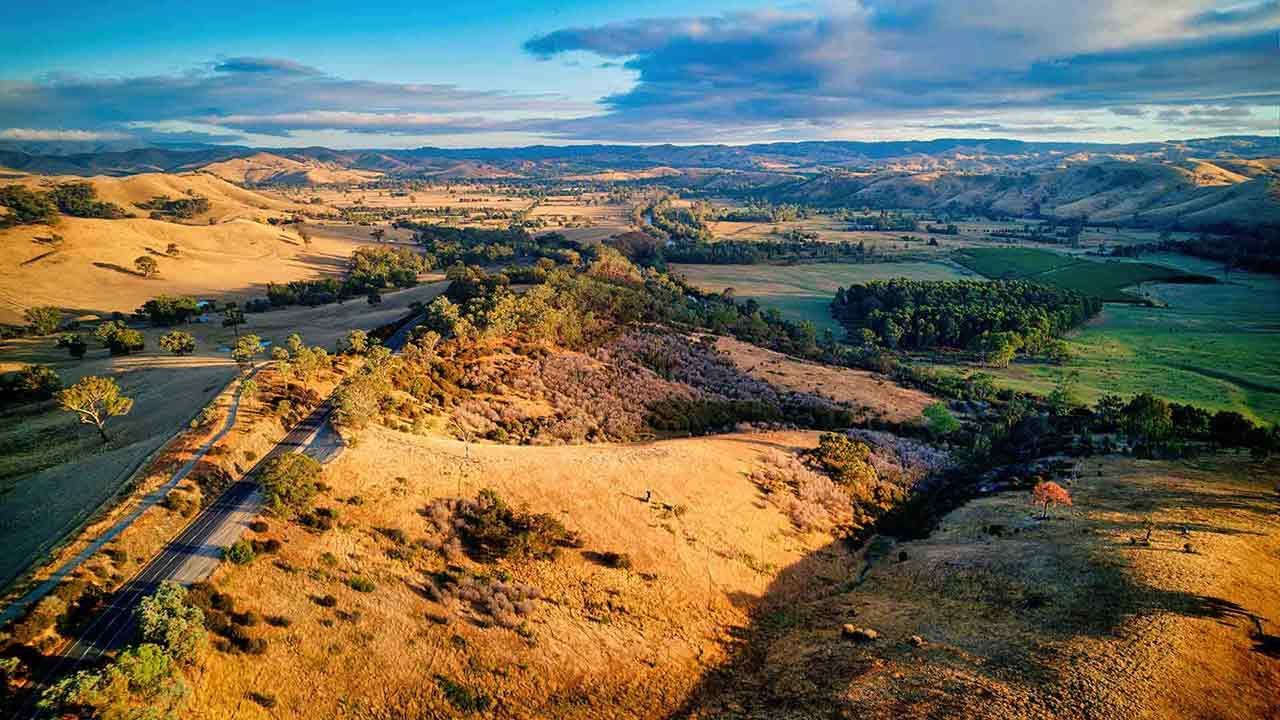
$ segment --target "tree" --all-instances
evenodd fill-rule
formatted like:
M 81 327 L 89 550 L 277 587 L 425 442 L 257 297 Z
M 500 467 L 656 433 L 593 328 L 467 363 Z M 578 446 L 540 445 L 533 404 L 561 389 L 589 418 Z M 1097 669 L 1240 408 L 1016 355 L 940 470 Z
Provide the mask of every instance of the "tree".
M 58 396 L 60 407 L 64 410 L 76 413 L 81 423 L 95 425 L 105 444 L 109 439 L 104 427 L 109 418 L 128 414 L 133 406 L 133 399 L 123 396 L 120 388 L 114 379 L 98 376 L 86 376 L 69 388 L 61 391 Z
M 256 334 L 250 334 L 238 338 L 231 352 L 231 357 L 237 364 L 241 366 L 242 371 L 246 371 L 263 348 L 261 340 Z
M 224 307 L 222 327 L 232 327 L 234 335 L 238 338 L 238 326 L 243 324 L 247 321 L 243 310 L 239 308 L 237 304 L 233 302 L 228 302 Z
M 241 397 L 248 401 L 253 401 L 260 389 L 258 383 L 252 378 L 247 378 L 241 383 L 240 392 Z
M 953 416 L 944 403 L 940 402 L 935 402 L 924 408 L 922 414 L 930 431 L 936 436 L 943 437 L 953 433 L 961 427 L 960 422 Z
M 44 400 L 50 398 L 62 388 L 62 382 L 56 371 L 47 366 L 39 365 L 28 365 L 20 371 L 16 380 L 15 389 L 20 396 L 33 400 Z
M 317 491 L 316 484 L 321 471 L 321 465 L 314 459 L 301 453 L 290 453 L 270 459 L 263 469 L 260 478 L 265 507 L 273 514 L 285 517 L 291 517 L 308 509 Z
M 135 259 L 134 264 L 136 270 L 145 277 L 149 278 L 158 274 L 159 268 L 158 264 L 154 258 L 144 255 Z
M 196 344 L 194 336 L 190 333 L 178 330 L 172 330 L 162 335 L 159 339 L 160 347 L 168 351 L 177 356 L 181 356 L 189 354 L 195 350 Z
M 136 613 L 140 640 L 145 643 L 152 643 L 161 647 L 181 663 L 188 664 L 194 661 L 206 638 L 203 612 L 187 600 L 187 589 L 173 582 L 163 582 L 153 594 L 145 598 L 139 603 Z
M 1173 428 L 1171 408 L 1167 402 L 1148 393 L 1143 393 L 1132 398 L 1125 408 L 1124 413 L 1125 432 L 1132 438 L 1148 442 L 1157 443 L 1169 437 Z
M 47 335 L 56 331 L 61 323 L 62 313 L 58 308 L 51 306 L 39 306 L 27 309 L 24 313 L 24 317 L 32 334 L 37 335 Z
M 1055 504 L 1069 507 L 1073 504 L 1070 496 L 1065 488 L 1053 481 L 1043 481 L 1036 484 L 1032 491 L 1032 498 L 1035 503 L 1043 506 L 1042 519 L 1047 519 L 1049 506 Z
M 166 248 L 166 254 L 170 257 L 178 257 L 180 254 L 180 249 L 176 243 L 169 243 Z
M 367 333 L 362 330 L 356 329 L 350 331 L 341 343 L 341 352 L 350 354 L 361 355 L 365 354 L 368 350 L 370 346 L 370 340 Z

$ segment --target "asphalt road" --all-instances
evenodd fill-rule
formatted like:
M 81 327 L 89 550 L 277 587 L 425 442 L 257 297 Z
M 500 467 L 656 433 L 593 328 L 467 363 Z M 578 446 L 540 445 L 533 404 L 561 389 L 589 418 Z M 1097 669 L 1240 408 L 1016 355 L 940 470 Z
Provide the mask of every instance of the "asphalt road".
M 134 641 L 136 627 L 135 610 L 139 601 L 152 593 L 165 581 L 188 585 L 207 579 L 222 561 L 223 551 L 237 540 L 261 508 L 262 499 L 255 477 L 262 466 L 271 459 L 290 452 L 304 452 L 322 462 L 328 462 L 341 453 L 341 439 L 330 423 L 334 408 L 331 396 L 301 421 L 252 468 L 198 515 L 130 580 L 113 595 L 111 600 L 81 632 L 75 641 L 64 646 L 48 677 L 58 678 L 73 671 L 79 666 Z M 403 346 L 416 323 L 410 321 L 383 343 L 396 352 Z M 20 711 L 16 718 L 27 715 Z

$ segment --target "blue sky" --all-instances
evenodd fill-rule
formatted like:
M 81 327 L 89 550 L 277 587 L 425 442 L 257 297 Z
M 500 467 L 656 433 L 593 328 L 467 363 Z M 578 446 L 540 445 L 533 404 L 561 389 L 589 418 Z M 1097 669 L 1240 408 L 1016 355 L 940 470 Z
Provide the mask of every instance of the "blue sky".
M 601 142 L 738 142 L 809 139 L 893 139 L 967 136 L 1121 141 L 1280 131 L 1280 0 L 1074 0 L 1070 4 L 1045 0 L 861 0 L 841 3 L 498 1 L 470 4 L 313 2 L 111 3 L 67 1 L 52 11 L 33 2 L 0 6 L 0 140 L 70 140 L 206 141 L 272 146 L 392 147 Z

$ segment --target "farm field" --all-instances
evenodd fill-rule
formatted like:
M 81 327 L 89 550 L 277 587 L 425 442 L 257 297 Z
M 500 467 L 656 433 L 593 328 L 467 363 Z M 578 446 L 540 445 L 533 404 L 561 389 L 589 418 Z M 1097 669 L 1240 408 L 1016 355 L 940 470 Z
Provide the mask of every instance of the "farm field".
M 1280 422 L 1280 322 L 1280 277 L 1238 272 L 1216 284 L 1145 284 L 1143 291 L 1166 308 L 1108 304 L 1099 318 L 1066 339 L 1074 358 L 1066 367 L 1019 363 L 995 373 L 1012 387 L 1042 393 L 1049 392 L 1062 372 L 1078 373 L 1076 388 L 1081 400 L 1091 401 L 1108 392 L 1126 395 L 1147 391 L 1171 400 L 1216 409 L 1236 410 L 1257 421 Z M 1188 272 L 1221 276 L 1219 265 L 1183 256 L 1153 256 L 1153 261 Z
M 1020 247 L 964 249 L 953 256 L 956 262 L 990 279 L 1014 279 L 1046 283 L 1096 296 L 1106 302 L 1119 303 L 1142 303 L 1145 299 L 1127 289 L 1144 283 L 1157 282 L 1213 282 L 1213 278 L 1204 278 L 1176 268 L 1144 262 L 1133 262 L 1120 260 L 1102 261 L 1078 258 L 1042 249 Z
M 765 306 L 775 308 L 789 319 L 810 321 L 820 330 L 830 330 L 840 338 L 843 329 L 830 315 L 829 306 L 837 288 L 871 280 L 904 277 L 917 280 L 953 280 L 974 276 L 963 268 L 941 262 L 918 261 L 889 263 L 834 263 L 791 265 L 715 265 L 671 264 L 671 271 L 684 277 L 695 286 L 705 291 L 721 291 L 731 286 L 738 298 L 756 300 Z

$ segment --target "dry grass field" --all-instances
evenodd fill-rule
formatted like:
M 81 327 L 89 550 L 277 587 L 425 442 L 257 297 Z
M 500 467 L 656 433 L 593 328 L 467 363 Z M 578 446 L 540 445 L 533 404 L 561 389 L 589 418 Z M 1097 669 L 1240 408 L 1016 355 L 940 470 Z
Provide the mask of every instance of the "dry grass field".
M 302 206 L 243 189 L 207 174 L 153 175 L 91 179 L 100 199 L 117 203 L 140 217 L 110 220 L 64 217 L 57 226 L 21 226 L 0 230 L 0 322 L 20 323 L 24 308 L 50 304 L 77 314 L 133 311 L 145 301 L 161 294 L 183 294 L 197 297 L 240 298 L 263 294 L 266 283 L 315 278 L 342 272 L 352 249 L 371 242 L 368 235 L 317 232 L 308 246 L 295 229 L 272 226 L 261 222 L 269 217 L 280 217 Z M 210 211 L 182 223 L 150 219 L 132 203 L 144 202 L 156 194 L 183 198 L 189 191 L 210 199 Z M 160 273 L 148 279 L 135 270 L 134 260 L 145 255 L 157 260 Z M 177 257 L 166 255 L 170 244 L 177 245 Z
M 1274 487 L 1278 465 L 1224 457 L 1200 462 L 1162 462 L 1115 458 L 1088 461 L 1080 479 L 1070 486 L 1076 507 L 1040 520 L 1025 491 L 981 498 L 949 514 L 929 539 L 906 543 L 872 542 L 865 580 L 833 585 L 814 583 L 799 597 L 792 590 L 799 577 L 814 577 L 815 569 L 802 562 L 781 572 L 782 585 L 761 600 L 756 622 L 723 672 L 710 677 L 686 708 L 688 717 L 1045 718 L 1266 718 L 1280 713 L 1280 590 L 1272 580 L 1280 570 L 1280 497 Z M 841 636 L 845 622 L 878 631 L 878 639 L 861 643 Z
M 338 509 L 338 527 L 322 534 L 270 520 L 268 535 L 284 542 L 279 554 L 242 567 L 225 566 L 214 580 L 240 604 L 263 615 L 288 617 L 288 627 L 256 629 L 269 642 L 264 656 L 218 654 L 210 658 L 193 691 L 188 717 L 432 717 L 458 713 L 462 696 L 486 697 L 500 717 L 655 717 L 675 709 L 704 672 L 725 658 L 722 648 L 735 628 L 745 625 L 752 600 L 778 581 L 775 575 L 831 540 L 823 535 L 798 536 L 779 512 L 761 501 L 747 474 L 764 451 L 813 446 L 815 433 L 736 435 L 625 446 L 527 447 L 480 445 L 374 429 L 324 471 L 324 482 L 331 487 L 319 504 Z M 424 582 L 449 564 L 417 543 L 426 525 L 419 513 L 433 498 L 472 495 L 489 487 L 514 506 L 551 514 L 585 538 L 585 550 L 567 550 L 559 561 L 484 564 L 456 561 L 472 572 L 538 588 L 541 595 L 518 628 L 510 630 L 479 619 L 464 600 L 438 603 L 423 595 Z M 595 553 L 626 553 L 630 568 L 607 567 Z M 245 701 L 248 692 L 274 698 L 271 711 Z M 370 593 L 351 588 L 355 577 L 372 582 Z
M 719 337 L 715 347 L 744 373 L 779 388 L 796 392 L 816 394 L 838 402 L 866 408 L 869 414 L 883 420 L 896 423 L 910 422 L 919 419 L 924 408 L 938 399 L 921 391 L 902 387 L 883 377 L 867 371 L 826 365 L 797 359 L 729 337 Z
M 1090 461 L 1074 486 L 1075 508 L 1042 521 L 1024 491 L 981 498 L 949 514 L 930 539 L 900 543 L 876 538 L 858 553 L 820 533 L 798 534 L 747 477 L 765 455 L 813 446 L 814 432 L 731 435 L 623 446 L 521 447 L 474 444 L 377 428 L 360 435 L 358 443 L 325 471 L 322 505 L 336 509 L 337 527 L 324 533 L 275 520 L 254 537 L 282 540 L 281 551 L 245 566 L 223 565 L 214 582 L 242 608 L 279 621 L 249 629 L 268 643 L 262 656 L 213 651 L 195 680 L 187 717 L 435 717 L 469 713 L 516 718 L 720 717 L 1251 718 L 1277 712 L 1275 648 L 1280 592 L 1267 578 L 1280 570 L 1275 465 L 1229 459 L 1190 463 L 1106 459 Z M 513 506 L 550 514 L 584 537 L 583 550 L 565 550 L 559 560 L 482 562 L 445 557 L 423 544 L 426 506 L 440 497 L 468 497 L 490 487 Z M 493 622 L 482 599 L 439 595 L 431 589 L 445 575 L 477 577 L 475 587 L 537 588 L 536 597 L 511 627 Z M 879 638 L 862 644 L 841 635 L 844 623 L 875 629 Z M 1151 545 L 1129 543 L 1152 527 Z M 626 563 L 607 560 L 610 552 L 626 554 Z

